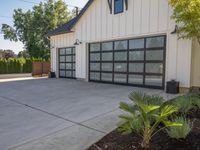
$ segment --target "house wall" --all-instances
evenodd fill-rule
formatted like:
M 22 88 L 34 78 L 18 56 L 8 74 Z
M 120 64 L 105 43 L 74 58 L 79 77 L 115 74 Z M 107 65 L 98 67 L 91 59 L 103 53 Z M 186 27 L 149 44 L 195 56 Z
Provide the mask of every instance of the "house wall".
M 200 46 L 197 41 L 193 41 L 192 48 L 192 75 L 191 80 L 192 86 L 196 87 L 200 87 L 200 65 L 199 67 L 200 63 Z
M 76 47 L 76 74 L 77 78 L 87 79 L 87 70 L 88 66 L 87 51 L 87 43 L 94 42 L 112 40 L 119 39 L 134 38 L 139 37 L 156 35 L 165 34 L 167 35 L 166 70 L 166 76 L 165 74 L 166 81 L 173 79 L 180 81 L 182 87 L 190 87 L 191 55 L 191 49 L 192 45 L 191 41 L 187 40 L 178 40 L 175 34 L 173 36 L 171 33 L 175 27 L 175 23 L 170 18 L 172 13 L 172 9 L 168 5 L 168 0 L 129 0 L 129 6 L 128 10 L 123 13 L 115 15 L 111 14 L 106 0 L 95 0 L 78 22 L 75 26 L 73 30 L 75 31 L 74 33 L 59 35 L 51 37 L 52 44 L 55 48 L 52 49 L 52 56 L 53 60 L 52 67 L 55 72 L 56 68 L 56 48 L 61 47 L 67 47 L 72 46 L 76 39 L 82 40 L 82 44 Z

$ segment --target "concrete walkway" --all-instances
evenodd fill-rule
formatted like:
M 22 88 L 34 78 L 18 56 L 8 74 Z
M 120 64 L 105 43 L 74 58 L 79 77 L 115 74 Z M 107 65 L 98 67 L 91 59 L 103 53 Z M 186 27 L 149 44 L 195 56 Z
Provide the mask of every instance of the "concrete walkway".
M 127 95 L 132 91 L 142 91 L 151 94 L 158 94 L 163 96 L 167 99 L 172 98 L 172 95 L 167 95 L 162 91 L 158 90 L 138 88 L 125 86 L 104 84 L 90 83 L 81 81 L 65 79 L 40 79 L 36 80 L 29 80 L 6 82 L 0 83 L 0 150 L 8 150 L 6 149 L 14 150 L 84 150 L 92 144 L 100 139 L 115 128 L 118 121 L 118 115 L 122 113 L 118 109 L 118 105 L 120 101 L 128 101 Z

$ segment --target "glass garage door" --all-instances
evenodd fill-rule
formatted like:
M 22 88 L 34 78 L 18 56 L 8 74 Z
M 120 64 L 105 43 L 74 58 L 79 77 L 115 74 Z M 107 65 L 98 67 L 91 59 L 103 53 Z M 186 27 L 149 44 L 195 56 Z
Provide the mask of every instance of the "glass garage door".
M 90 81 L 110 83 L 131 85 L 136 86 L 155 88 L 163 89 L 165 80 L 164 76 L 165 72 L 165 54 L 166 36 L 158 36 L 154 37 L 148 37 L 137 39 L 132 39 L 116 41 L 96 43 L 91 43 L 89 46 L 89 79 Z
M 59 77 L 64 78 L 75 78 L 75 48 L 73 47 L 69 47 L 71 48 L 63 48 L 59 49 Z

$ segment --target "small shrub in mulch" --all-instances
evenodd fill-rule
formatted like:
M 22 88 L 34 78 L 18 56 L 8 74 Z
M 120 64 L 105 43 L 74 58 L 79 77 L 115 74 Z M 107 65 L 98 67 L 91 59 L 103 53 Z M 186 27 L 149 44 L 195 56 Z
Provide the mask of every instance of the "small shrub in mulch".
M 179 117 L 183 117 L 191 122 L 191 130 L 188 135 L 184 138 L 180 139 L 182 138 L 177 139 L 170 137 L 166 129 L 162 130 L 156 134 L 150 139 L 150 143 L 148 148 L 145 148 L 141 146 L 143 141 L 143 138 L 137 134 L 138 133 L 133 130 L 131 133 L 127 134 L 122 134 L 120 133 L 118 128 L 104 137 L 99 141 L 91 146 L 88 150 L 142 150 L 146 149 L 151 150 L 200 150 L 200 110 L 198 106 L 197 107 L 196 102 L 194 102 L 192 107 L 189 105 L 185 104 L 180 104 L 179 107 L 183 106 L 184 105 L 185 108 L 190 107 L 187 111 L 178 111 L 168 116 L 168 120 L 172 121 L 173 119 L 171 118 Z M 162 121 L 157 127 L 155 132 L 164 127 L 164 125 Z M 190 98 L 186 98 L 186 100 L 190 100 L 193 102 L 195 100 Z M 174 104 L 175 99 L 168 103 Z

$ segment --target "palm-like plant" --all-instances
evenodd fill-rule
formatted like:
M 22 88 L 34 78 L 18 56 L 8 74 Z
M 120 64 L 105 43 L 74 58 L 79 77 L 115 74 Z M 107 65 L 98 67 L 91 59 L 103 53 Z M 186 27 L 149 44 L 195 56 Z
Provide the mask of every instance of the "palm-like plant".
M 172 114 L 178 110 L 177 108 L 171 105 L 163 105 L 164 103 L 164 99 L 158 96 L 150 96 L 139 92 L 134 92 L 129 95 L 130 100 L 134 103 L 130 104 L 122 102 L 120 104 L 120 109 L 121 109 L 127 113 L 119 117 L 123 120 L 122 121 L 119 127 L 119 131 L 125 134 L 128 134 L 134 132 L 141 136 L 143 140 L 141 144 L 142 148 L 149 148 L 150 141 L 153 136 L 160 131 L 165 128 L 171 126 L 182 126 L 182 124 L 174 122 L 172 122 L 168 120 L 168 116 Z M 158 129 L 158 127 L 160 123 L 164 123 L 164 127 Z

